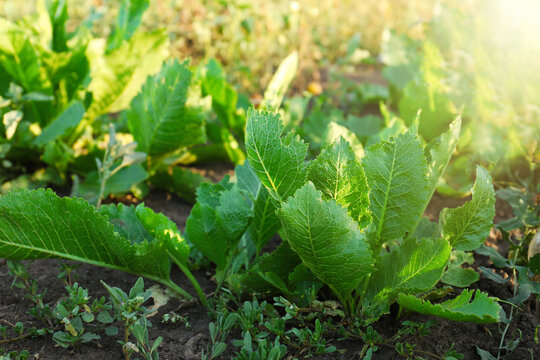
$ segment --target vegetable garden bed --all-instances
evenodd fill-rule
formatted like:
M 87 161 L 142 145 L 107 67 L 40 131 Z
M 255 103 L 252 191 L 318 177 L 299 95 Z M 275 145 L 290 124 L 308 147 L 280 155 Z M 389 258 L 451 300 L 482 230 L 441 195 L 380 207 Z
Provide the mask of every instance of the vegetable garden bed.
M 296 75 L 305 76 L 305 46 L 291 50 L 264 83 L 265 90 L 242 94 L 231 81 L 240 74 L 228 72 L 238 66 L 206 55 L 189 61 L 171 57 L 171 31 L 141 24 L 150 0 L 121 0 L 116 19 L 97 32 L 105 7 L 93 7 L 85 20 L 70 21 L 67 0 L 37 1 L 36 13 L 19 20 L 0 20 L 0 360 L 52 359 L 230 359 L 239 360 L 324 359 L 533 359 L 540 354 L 540 183 L 538 83 L 536 70 L 506 72 L 482 65 L 489 57 L 497 66 L 513 60 L 473 45 L 485 42 L 481 23 L 462 21 L 467 10 L 439 8 L 418 34 L 385 32 L 378 55 L 362 50 L 360 33 L 350 38 L 343 57 L 319 59 L 318 78 L 292 83 Z M 239 21 L 249 6 L 219 1 L 218 18 Z M 241 22 L 240 48 L 255 50 L 241 39 L 260 27 L 244 18 Z M 296 15 L 281 19 L 292 29 L 301 25 Z M 247 81 L 256 81 L 248 69 L 241 70 Z M 291 12 L 299 15 L 300 5 L 291 1 Z M 510 96 L 517 83 L 521 95 Z
M 414 313 L 406 313 L 401 319 L 396 319 L 397 308 L 393 308 L 391 314 L 385 316 L 373 325 L 379 333 L 389 338 L 395 335 L 405 321 L 420 323 L 434 321 L 427 334 L 410 336 L 409 343 L 415 345 L 416 355 L 429 359 L 439 358 L 451 348 L 464 355 L 464 359 L 478 358 L 476 346 L 495 354 L 499 346 L 501 325 L 461 323 Z M 172 298 L 165 306 L 160 307 L 156 315 L 150 318 L 153 325 L 150 329 L 150 336 L 152 340 L 160 336 L 164 338 L 159 350 L 161 359 L 183 359 L 190 360 L 201 359 L 201 351 L 206 349 L 210 342 L 208 326 L 212 319 L 205 308 L 198 302 L 186 302 Z M 34 337 L 2 345 L 7 351 L 28 350 L 31 359 L 123 359 L 121 346 L 115 341 L 119 338 L 105 336 L 99 341 L 67 349 L 55 345 L 50 336 Z M 36 326 L 41 324 L 26 313 L 33 303 L 24 297 L 25 291 L 12 288 L 13 277 L 8 274 L 6 266 L 2 265 L 0 276 L 0 319 L 14 323 L 20 320 L 27 327 Z M 535 342 L 535 328 L 540 322 L 537 306 L 532 297 L 525 311 L 518 311 L 507 332 L 515 337 L 520 332 L 521 340 L 516 349 L 506 359 L 522 360 L 531 358 L 531 351 L 538 353 L 540 347 Z M 138 278 L 134 275 L 84 264 L 74 271 L 81 286 L 88 289 L 93 298 L 107 296 L 107 292 L 99 281 L 128 290 Z M 30 265 L 29 272 L 37 280 L 39 289 L 48 289 L 43 301 L 52 305 L 65 293 L 63 280 L 58 279 L 60 260 L 37 260 Z M 174 195 L 154 190 L 145 200 L 146 205 L 164 214 L 177 223 L 182 232 L 191 208 L 189 204 Z M 362 340 L 339 340 L 339 335 L 330 333 L 324 334 L 329 344 L 336 346 L 338 351 L 332 354 L 314 355 L 312 359 L 358 359 L 364 345 Z M 472 286 L 500 299 L 507 299 L 513 297 L 510 285 L 502 285 L 485 278 Z M 435 196 L 424 214 L 432 220 L 437 220 L 441 208 L 460 206 L 465 200 Z M 215 282 L 210 279 L 211 273 L 200 269 L 193 273 L 207 295 L 215 289 Z M 374 359 L 404 359 L 395 352 L 394 344 L 387 344 L 374 354 Z M 511 210 L 504 201 L 497 201 L 496 222 L 512 217 Z M 190 285 L 180 271 L 172 271 L 172 280 L 183 288 L 190 289 Z M 163 323 L 163 315 L 174 312 L 184 317 L 187 322 Z M 492 264 L 487 256 L 475 255 L 474 269 Z M 491 246 L 505 248 L 498 233 L 492 232 L 488 241 Z M 229 343 L 227 351 L 219 359 L 231 359 L 239 349 Z M 302 354 L 290 347 L 287 359 L 302 358 Z M 219 166 L 215 179 L 221 177 L 227 167 Z M 229 340 L 241 338 L 237 329 L 230 335 Z M 272 298 L 259 297 L 259 301 L 264 300 L 273 303 Z M 508 312 L 510 306 L 503 304 L 503 308 Z M 145 286 L 156 285 L 151 280 Z M 133 201 L 123 198 L 126 204 Z M 271 242 L 267 247 L 276 247 Z M 291 321 L 291 327 L 298 325 Z M 436 353 L 439 357 L 429 356 Z

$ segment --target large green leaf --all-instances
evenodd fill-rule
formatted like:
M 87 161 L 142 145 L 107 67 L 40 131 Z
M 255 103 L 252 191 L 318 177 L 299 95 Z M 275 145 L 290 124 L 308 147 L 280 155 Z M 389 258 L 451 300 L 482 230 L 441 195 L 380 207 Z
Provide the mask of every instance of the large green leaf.
M 130 108 L 126 113 L 130 130 L 138 144 L 138 149 L 152 156 L 159 156 L 176 150 L 180 148 L 206 142 L 204 121 L 200 114 L 197 110 L 186 107 L 187 93 L 191 78 L 191 73 L 187 68 L 185 63 L 180 63 L 176 60 L 171 60 L 166 63 L 158 74 L 148 78 L 141 91 L 133 100 Z
M 294 251 L 299 255 L 303 262 L 317 277 L 334 291 L 341 301 L 345 302 L 364 277 L 371 272 L 373 261 L 369 247 L 364 234 L 360 232 L 356 222 L 348 215 L 346 209 L 332 200 L 328 201 L 322 200 L 322 193 L 316 189 L 312 182 L 308 182 L 283 204 L 278 211 L 278 215 L 282 223 L 286 240 Z
M 176 226 L 162 215 L 158 215 L 140 205 L 135 211 L 125 211 L 122 205 L 105 207 L 103 213 L 99 213 L 95 208 L 82 199 L 57 197 L 51 190 L 17 190 L 0 197 L 0 257 L 15 260 L 46 258 L 63 258 L 129 272 L 150 278 L 170 286 L 171 282 L 169 277 L 170 267 L 169 255 L 166 250 L 177 249 L 175 255 L 183 259 L 187 259 L 188 249 Z M 140 235 L 132 242 L 122 235 L 133 235 L 133 230 L 119 231 L 125 223 L 141 222 L 146 232 L 139 226 L 140 234 L 151 234 L 151 237 Z
M 283 138 L 280 137 L 284 129 L 283 125 L 278 114 L 273 114 L 266 112 L 260 112 L 251 108 L 248 112 L 248 117 L 246 131 L 246 148 L 250 164 L 261 181 L 268 189 L 270 193 L 275 199 L 282 201 L 293 195 L 296 190 L 305 183 L 306 175 L 306 168 L 304 161 L 308 146 L 298 136 L 294 136 L 292 132 Z
M 460 207 L 453 209 L 443 209 L 440 216 L 444 238 L 448 240 L 454 249 L 466 251 L 478 248 L 484 241 L 489 234 L 492 226 L 495 213 L 495 193 L 491 182 L 491 178 L 486 169 L 479 166 L 477 168 L 475 184 L 472 190 L 472 200 Z
M 275 200 L 269 195 L 268 191 L 262 184 L 251 167 L 248 160 L 242 165 L 235 167 L 235 172 L 237 176 L 238 186 L 249 193 L 252 199 L 253 218 L 244 236 L 249 241 L 255 245 L 256 254 L 260 253 L 263 247 L 276 233 L 280 227 L 280 223 L 276 213 L 276 209 Z
M 350 145 L 344 138 L 339 137 L 333 144 L 324 149 L 321 153 L 310 165 L 308 169 L 308 177 L 314 184 L 318 190 L 322 191 L 326 199 L 331 198 L 348 210 L 349 215 L 363 227 L 367 225 L 370 219 L 369 207 L 368 188 L 365 174 Z
M 112 31 L 108 41 L 107 51 L 109 52 L 117 48 L 125 41 L 129 40 L 137 29 L 140 24 L 143 14 L 149 5 L 149 0 L 123 0 L 117 17 L 115 26 Z
M 87 55 L 90 60 L 91 76 L 92 80 L 87 89 L 92 92 L 93 100 L 88 112 L 88 117 L 92 119 L 103 114 L 120 111 L 128 107 L 132 99 L 140 90 L 141 85 L 145 82 L 147 76 L 156 73 L 160 68 L 164 59 L 168 56 L 168 38 L 165 30 L 158 30 L 151 32 L 137 33 L 128 41 L 112 52 L 105 54 L 105 42 L 101 39 L 92 40 L 88 46 Z
M 447 241 L 443 239 L 418 239 L 411 238 L 404 240 L 400 247 L 395 247 L 389 252 L 384 251 L 375 265 L 377 270 L 372 275 L 367 290 L 368 298 L 373 298 L 379 301 L 389 300 L 390 302 L 394 300 L 398 293 L 416 293 L 430 289 L 440 280 L 450 255 L 451 249 Z
M 478 323 L 493 323 L 499 321 L 499 313 L 501 309 L 497 302 L 498 299 L 489 297 L 484 293 L 478 290 L 475 291 L 466 289 L 457 297 L 439 304 L 433 304 L 428 301 L 417 298 L 412 295 L 399 294 L 398 303 L 407 309 L 427 315 L 432 315 L 456 321 L 462 321 Z M 471 300 L 474 291 L 474 298 L 471 302 Z
M 363 165 L 370 191 L 370 207 L 373 218 L 373 223 L 370 236 L 370 242 L 374 245 L 402 237 L 407 232 L 411 230 L 422 214 L 428 194 L 427 167 L 426 161 L 421 145 L 414 132 L 410 131 L 388 141 L 382 141 L 369 147 L 363 160 Z
M 209 259 L 216 264 L 219 270 L 225 270 L 233 250 L 235 249 L 242 235 L 249 224 L 252 214 L 246 199 L 238 187 L 228 181 L 228 176 L 218 184 L 203 183 L 197 191 L 197 202 L 193 208 L 186 222 L 185 235 L 189 241 Z

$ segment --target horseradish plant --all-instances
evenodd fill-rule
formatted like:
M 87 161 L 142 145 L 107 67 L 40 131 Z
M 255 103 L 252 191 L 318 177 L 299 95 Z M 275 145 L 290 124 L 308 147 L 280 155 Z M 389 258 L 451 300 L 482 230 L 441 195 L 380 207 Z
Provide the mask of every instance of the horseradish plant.
M 489 232 L 494 214 L 494 193 L 488 172 L 479 166 L 471 200 L 460 208 L 443 210 L 438 224 L 421 217 L 453 152 L 460 132 L 460 118 L 451 125 L 450 130 L 423 147 L 414 125 L 408 132 L 369 147 L 360 163 L 348 142 L 340 136 L 310 163 L 305 160 L 308 145 L 291 133 L 282 138 L 283 126 L 278 115 L 251 109 L 248 113 L 246 136 L 247 163 L 236 168 L 237 183 L 231 183 L 228 178 L 217 184 L 203 184 L 197 191 L 197 201 L 186 224 L 185 238 L 217 266 L 218 287 L 226 281 L 233 289 L 248 285 L 252 291 L 271 287 L 287 295 L 296 296 L 309 289 L 319 289 L 323 282 L 331 289 L 350 316 L 362 316 L 368 322 L 376 320 L 396 301 L 406 308 L 455 320 L 493 323 L 499 319 L 499 307 L 495 300 L 480 292 L 463 291 L 458 297 L 440 304 L 433 304 L 416 296 L 430 291 L 439 280 L 457 286 L 466 286 L 475 280 L 475 275 L 459 266 L 468 258 L 465 252 L 479 247 Z M 102 206 L 99 210 L 80 199 L 59 198 L 50 191 L 20 190 L 0 197 L 0 257 L 14 259 L 61 257 L 130 272 L 158 281 L 186 297 L 192 297 L 172 282 L 169 276 L 171 259 L 187 275 L 204 304 L 206 298 L 188 268 L 189 246 L 171 220 L 140 205 L 136 208 L 119 205 Z M 281 227 L 284 241 L 273 253 L 260 256 L 261 249 Z
M 463 321 L 494 322 L 499 320 L 499 307 L 495 300 L 480 292 L 473 293 L 466 290 L 455 299 L 436 305 L 415 297 L 432 289 L 447 271 L 457 278 L 465 274 L 459 266 L 447 267 L 452 253 L 459 256 L 480 246 L 489 233 L 494 215 L 495 196 L 490 177 L 485 169 L 478 167 L 472 200 L 457 209 L 444 209 L 437 225 L 422 216 L 455 149 L 461 126 L 459 117 L 452 123 L 449 130 L 424 147 L 417 135 L 417 124 L 405 133 L 367 148 L 364 157 L 360 162 L 347 141 L 339 137 L 312 161 L 305 161 L 308 145 L 291 133 L 281 138 L 284 127 L 278 115 L 251 109 L 248 114 L 246 133 L 246 148 L 250 166 L 263 185 L 258 194 L 268 193 L 268 207 L 277 209 L 275 213 L 281 224 L 284 244 L 275 251 L 281 255 L 272 260 L 272 254 L 258 262 L 257 274 L 275 287 L 285 290 L 294 281 L 291 277 L 304 278 L 310 272 L 333 291 L 349 315 L 375 319 L 389 310 L 390 304 L 397 300 L 404 307 L 421 312 Z
M 59 198 L 51 190 L 17 190 L 0 197 L 0 257 L 15 260 L 46 258 L 62 258 L 133 273 L 161 283 L 179 295 L 191 299 L 191 295 L 170 280 L 171 259 L 180 268 L 192 283 L 204 305 L 206 299 L 199 285 L 188 269 L 189 247 L 182 237 L 176 225 L 162 214 L 157 214 L 142 205 L 128 207 L 121 204 L 103 205 L 98 209 L 81 198 Z

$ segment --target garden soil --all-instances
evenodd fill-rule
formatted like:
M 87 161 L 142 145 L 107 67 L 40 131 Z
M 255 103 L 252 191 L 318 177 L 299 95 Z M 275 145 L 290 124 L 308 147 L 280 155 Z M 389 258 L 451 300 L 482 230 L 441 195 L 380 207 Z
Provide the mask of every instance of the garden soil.
M 477 346 L 490 352 L 496 356 L 503 326 L 498 324 L 484 325 L 454 322 L 412 313 L 408 313 L 396 320 L 397 307 L 374 325 L 375 329 L 389 338 L 400 328 L 403 321 L 424 322 L 428 320 L 437 320 L 428 335 L 412 339 L 409 343 L 414 344 L 418 355 L 426 359 L 436 359 L 452 347 L 465 355 L 465 359 L 481 359 L 475 350 Z M 149 330 L 150 338 L 163 337 L 163 342 L 159 349 L 160 359 L 178 359 L 193 360 L 201 358 L 201 350 L 205 349 L 209 341 L 208 325 L 211 320 L 205 309 L 198 303 L 186 303 L 173 298 L 150 319 L 153 325 Z M 28 349 L 31 359 L 47 360 L 88 359 L 114 360 L 123 358 L 121 347 L 116 338 L 106 336 L 94 343 L 84 344 L 74 349 L 66 349 L 56 346 L 51 335 L 34 338 L 28 338 L 0 346 L 9 351 Z M 518 310 L 507 334 L 507 339 L 522 337 L 515 351 L 505 359 L 522 360 L 540 357 L 540 346 L 534 342 L 535 329 L 540 323 L 538 304 L 529 298 L 525 311 Z M 32 305 L 22 290 L 11 287 L 13 279 L 8 273 L 5 261 L 0 260 L 0 326 L 21 321 L 28 327 L 41 325 L 26 313 Z M 108 296 L 100 281 L 127 291 L 136 282 L 136 276 L 108 269 L 87 265 L 83 265 L 75 271 L 79 285 L 88 289 L 92 298 Z M 31 275 L 38 280 L 39 289 L 48 289 L 43 301 L 52 307 L 65 292 L 62 280 L 58 279 L 59 260 L 41 260 L 32 262 L 29 268 Z M 145 200 L 146 205 L 165 214 L 179 225 L 180 230 L 184 228 L 191 206 L 175 196 L 164 192 L 154 191 Z M 338 341 L 332 338 L 329 343 L 346 352 L 315 356 L 311 359 L 359 359 L 363 344 L 361 340 Z M 510 286 L 496 284 L 492 281 L 483 278 L 473 286 L 502 299 L 512 298 Z M 425 214 L 435 221 L 442 207 L 453 207 L 461 205 L 465 200 L 460 200 L 435 196 Z M 193 272 L 206 294 L 212 293 L 215 285 L 210 278 L 211 272 L 201 270 Z M 162 315 L 172 311 L 188 318 L 190 327 L 181 324 L 166 324 L 161 322 Z M 373 359 L 401 359 L 391 345 L 380 349 L 373 355 Z M 191 293 L 195 293 L 180 271 L 174 268 L 172 272 L 173 281 Z M 512 216 L 508 205 L 497 201 L 496 221 Z M 214 180 L 218 180 L 224 173 L 231 173 L 231 168 L 221 168 L 217 173 L 205 173 Z M 496 247 L 501 244 L 498 234 L 493 231 L 487 243 Z M 477 255 L 474 267 L 490 265 L 489 259 Z M 238 349 L 229 343 L 228 350 L 220 359 L 230 359 Z M 303 358 L 303 354 L 290 353 L 285 359 Z M 148 287 L 156 284 L 148 280 L 144 283 Z M 507 314 L 510 310 L 507 304 L 502 304 Z M 124 197 L 123 202 L 129 203 L 134 201 Z M 232 334 L 231 338 L 240 338 L 239 334 Z M 504 246 L 499 246 L 501 252 L 505 251 Z

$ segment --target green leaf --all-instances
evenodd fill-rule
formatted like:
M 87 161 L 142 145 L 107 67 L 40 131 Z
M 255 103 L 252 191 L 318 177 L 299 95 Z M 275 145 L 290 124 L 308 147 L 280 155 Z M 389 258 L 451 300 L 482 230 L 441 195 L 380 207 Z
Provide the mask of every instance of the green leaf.
M 368 148 L 363 163 L 364 170 L 367 178 L 368 185 L 371 190 L 370 195 L 370 208 L 373 218 L 373 223 L 369 240 L 372 245 L 381 244 L 389 240 L 398 239 L 411 230 L 422 214 L 428 194 L 427 167 L 421 144 L 414 133 L 410 131 L 388 141 L 382 141 Z
M 201 74 L 201 88 L 203 96 L 211 96 L 212 100 L 212 108 L 222 126 L 221 137 L 225 147 L 229 153 L 230 158 L 237 164 L 242 162 L 235 161 L 235 157 L 246 157 L 238 148 L 230 148 L 229 143 L 232 139 L 236 142 L 232 132 L 242 140 L 244 136 L 245 124 L 245 112 L 239 110 L 239 95 L 233 86 L 227 82 L 226 75 L 220 63 L 214 59 L 210 59 L 200 70 Z
M 531 281 L 530 275 L 532 278 L 533 274 L 534 273 L 529 274 L 529 270 L 527 267 L 523 266 L 515 266 L 518 271 L 518 282 L 519 286 L 523 288 L 527 288 L 530 293 L 533 293 L 540 296 L 540 283 L 536 281 L 533 278 Z
M 75 101 L 70 104 L 49 124 L 45 127 L 39 136 L 34 139 L 33 144 L 39 146 L 43 146 L 55 140 L 64 134 L 69 130 L 77 126 L 83 118 L 85 111 L 84 105 L 79 101 Z
M 474 264 L 474 259 L 472 253 L 468 253 L 461 251 L 453 251 L 451 255 L 447 270 L 445 272 L 442 277 L 441 281 L 446 284 L 457 287 L 468 287 L 473 283 L 479 280 L 479 274 L 474 269 L 468 268 L 463 268 L 462 264 L 466 262 L 470 264 Z
M 332 130 L 329 128 L 332 123 L 343 124 L 349 128 L 354 133 L 354 129 L 346 122 L 344 113 L 341 109 L 335 108 L 328 110 L 325 109 L 325 103 L 330 100 L 326 96 L 322 95 L 317 98 L 309 112 L 302 121 L 302 126 L 298 128 L 298 132 L 305 139 L 309 140 L 314 151 L 319 151 L 325 139 Z
M 280 201 L 285 200 L 304 184 L 306 177 L 306 167 L 304 162 L 308 146 L 298 136 L 294 137 L 292 132 L 283 138 L 279 138 L 285 129 L 278 114 L 273 114 L 266 112 L 260 112 L 250 107 L 248 114 L 246 133 L 246 149 L 251 166 L 261 181 L 268 189 L 271 196 Z
M 180 236 L 177 227 L 162 215 L 158 215 L 140 205 L 136 211 L 138 219 L 152 235 L 152 239 L 137 243 L 133 243 L 115 231 L 115 227 L 109 221 L 108 215 L 98 213 L 95 208 L 82 199 L 70 198 L 59 198 L 50 190 L 17 190 L 0 197 L 0 257 L 15 260 L 46 258 L 63 258 L 124 271 L 140 275 L 162 283 L 170 287 L 175 287 L 169 279 L 170 265 L 169 256 L 163 248 L 177 248 L 182 256 L 186 258 L 187 245 Z M 145 225 L 160 223 L 161 227 L 150 228 Z M 190 295 L 177 287 L 183 295 Z M 105 212 L 112 213 L 110 206 Z M 145 217 L 153 218 L 152 222 Z
M 365 227 L 371 219 L 369 209 L 369 200 L 368 196 L 369 190 L 364 172 L 351 147 L 344 138 L 340 137 L 331 145 L 324 149 L 321 153 L 310 165 L 308 169 L 308 179 L 313 182 L 317 189 L 321 191 L 326 199 L 333 199 L 339 204 L 348 210 L 349 215 L 356 221 L 360 223 L 361 228 Z
M 197 191 L 197 202 L 193 208 L 186 222 L 185 235 L 189 241 L 209 259 L 217 265 L 218 269 L 222 270 L 226 268 L 231 254 L 249 224 L 252 214 L 246 199 L 238 187 L 228 182 L 228 176 L 218 184 L 202 184 Z
M 355 154 L 358 159 L 362 159 L 364 156 L 364 149 L 362 144 L 355 134 L 346 127 L 333 121 L 329 123 L 329 124 L 322 136 L 321 141 L 321 146 L 324 147 L 328 146 L 332 144 L 341 137 L 345 139 L 351 146 Z
M 156 73 L 160 69 L 162 62 L 168 55 L 168 38 L 164 29 L 155 31 L 135 34 L 129 41 L 125 42 L 117 49 L 105 55 L 105 43 L 97 39 L 90 42 L 86 53 L 90 61 L 91 76 L 92 80 L 88 87 L 93 96 L 93 101 L 87 112 L 87 118 L 93 119 L 101 115 L 126 109 L 133 98 L 139 91 L 147 76 Z
M 267 87 L 267 88 L 264 94 L 263 104 L 261 105 L 261 109 L 266 111 L 275 112 L 278 110 L 282 102 L 286 92 L 295 76 L 298 69 L 298 53 L 295 51 L 290 54 L 282 61 Z
M 138 149 L 152 156 L 157 156 L 172 152 L 181 148 L 206 142 L 206 137 L 203 117 L 197 110 L 186 107 L 187 94 L 189 85 L 191 81 L 191 73 L 187 68 L 185 63 L 179 63 L 176 59 L 166 62 L 158 74 L 148 78 L 141 91 L 132 101 L 130 109 L 126 112 L 129 128 L 138 144 Z
M 67 42 L 68 38 L 66 34 L 66 30 L 65 25 L 68 19 L 68 9 L 66 0 L 56 0 L 47 2 L 47 9 L 49 16 L 52 29 L 52 50 L 55 52 L 62 52 L 67 50 Z
M 428 202 L 436 189 L 440 178 L 444 173 L 449 162 L 457 146 L 461 129 L 461 118 L 459 115 L 450 125 L 449 130 L 431 141 L 426 148 L 426 154 L 428 157 L 428 171 L 429 191 Z
M 439 304 L 433 304 L 428 301 L 417 298 L 411 295 L 399 294 L 398 303 L 403 307 L 427 315 L 432 315 L 456 321 L 462 321 L 478 323 L 492 323 L 500 321 L 499 315 L 500 307 L 497 302 L 498 299 L 489 297 L 484 293 L 478 290 L 474 294 L 474 299 L 471 301 L 473 294 L 473 290 L 465 290 L 457 297 Z
M 479 247 L 489 235 L 495 213 L 495 193 L 491 182 L 491 178 L 487 171 L 478 165 L 476 178 L 472 193 L 472 200 L 461 207 L 453 209 L 443 209 L 440 216 L 444 238 L 448 240 L 454 249 L 466 251 L 475 249 Z
M 87 44 L 83 43 L 65 52 L 52 52 L 47 54 L 48 58 L 45 64 L 46 66 L 48 75 L 54 89 L 60 89 L 62 96 L 56 96 L 57 106 L 62 109 L 69 106 L 70 101 L 74 101 L 79 99 L 78 95 L 78 90 L 86 87 L 86 82 L 90 80 L 88 77 L 90 69 L 89 61 L 86 55 Z
M 479 254 L 480 255 L 488 256 L 495 266 L 502 268 L 504 267 L 511 268 L 511 266 L 507 258 L 506 258 L 499 253 L 495 248 L 482 244 L 481 246 L 476 249 L 475 248 L 475 253 Z
M 216 342 L 212 347 L 212 354 L 210 359 L 212 359 L 216 358 L 222 354 L 226 349 L 226 344 L 222 342 Z
M 126 206 L 120 203 L 118 204 L 102 205 L 99 210 L 100 214 L 106 215 L 110 222 L 114 227 L 114 231 L 121 235 L 123 237 L 130 240 L 133 243 L 142 243 L 144 240 L 151 241 L 152 237 L 150 234 L 140 221 L 136 214 L 135 206 Z
M 480 356 L 481 360 L 496 360 L 498 359 L 494 356 L 488 351 L 476 346 L 476 350 L 478 355 Z
M 363 233 L 360 232 L 356 223 L 347 213 L 345 209 L 338 204 L 334 200 L 326 201 L 322 199 L 322 193 L 316 189 L 313 183 L 309 182 L 301 188 L 278 210 L 278 216 L 282 222 L 285 238 L 293 250 L 299 255 L 303 262 L 319 279 L 333 290 L 343 303 L 348 299 L 351 293 L 365 276 L 371 272 L 373 261 L 370 250 Z
M 4 68 L 7 73 L 28 92 L 34 91 L 49 94 L 51 93 L 50 84 L 45 75 L 45 70 L 42 68 L 38 53 L 23 30 L 16 25 L 4 19 L 0 19 L 0 67 Z
M 240 165 L 235 168 L 239 188 L 248 192 L 252 199 L 253 218 L 247 230 L 244 235 L 246 239 L 254 244 L 256 248 L 256 254 L 260 253 L 263 247 L 276 233 L 280 227 L 280 223 L 276 213 L 276 209 L 275 200 L 269 195 L 268 191 L 262 184 L 251 167 L 248 160 L 242 165 Z
M 426 140 L 430 140 L 439 135 L 442 131 L 455 117 L 456 110 L 455 106 L 448 95 L 448 91 L 445 81 L 446 75 L 441 66 L 444 61 L 437 46 L 425 40 L 423 43 L 422 64 L 414 80 L 405 85 L 402 96 L 399 102 L 399 109 L 402 118 L 411 122 L 416 116 L 418 110 L 422 110 L 420 121 L 419 132 Z
M 441 228 L 439 224 L 435 222 L 430 221 L 427 217 L 423 216 L 420 220 L 414 232 L 409 233 L 408 237 L 413 238 L 437 238 L 441 237 Z
M 117 48 L 125 41 L 129 40 L 140 25 L 141 19 L 143 14 L 149 5 L 149 0 L 123 0 L 116 21 L 115 27 L 114 27 L 108 40 L 107 51 L 109 52 Z
M 418 239 L 410 238 L 403 241 L 403 243 L 398 247 L 393 248 L 390 252 L 383 251 L 375 266 L 377 270 L 372 275 L 367 289 L 368 297 L 372 298 L 393 300 L 398 293 L 416 293 L 429 290 L 440 280 L 450 255 L 451 249 L 447 241 L 439 238 L 435 239 Z
M 168 245 L 167 250 L 174 255 L 175 259 L 180 261 L 185 264 L 187 263 L 190 252 L 188 243 L 183 238 L 176 224 L 163 214 L 161 213 L 156 213 L 151 209 L 144 206 L 143 204 L 139 204 L 135 210 L 137 217 L 146 230 L 150 232 L 151 236 L 155 239 L 161 240 Z

